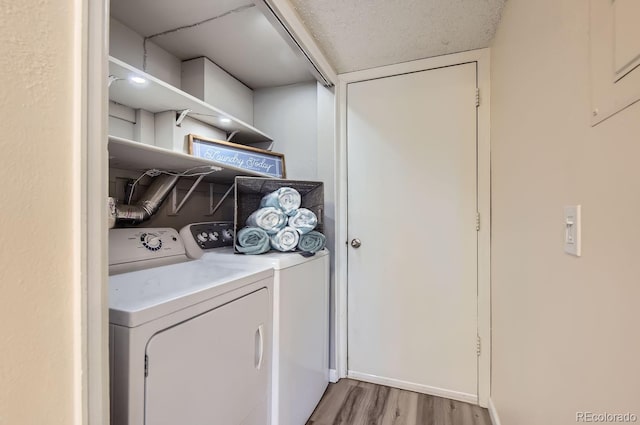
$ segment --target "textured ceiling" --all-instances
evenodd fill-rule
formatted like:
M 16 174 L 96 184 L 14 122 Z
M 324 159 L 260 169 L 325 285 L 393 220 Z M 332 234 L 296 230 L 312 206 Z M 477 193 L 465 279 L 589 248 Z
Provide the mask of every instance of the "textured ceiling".
M 488 47 L 498 25 L 505 0 L 295 0 L 290 0 L 306 26 L 323 50 L 338 73 L 342 73 L 479 48 Z

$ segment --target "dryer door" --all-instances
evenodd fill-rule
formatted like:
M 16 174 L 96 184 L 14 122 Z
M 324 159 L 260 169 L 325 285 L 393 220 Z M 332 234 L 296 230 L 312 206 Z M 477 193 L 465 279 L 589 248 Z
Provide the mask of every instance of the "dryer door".
M 268 423 L 268 381 L 271 358 L 269 312 L 269 297 L 266 289 L 262 289 L 161 332 L 152 337 L 147 347 L 148 370 L 145 388 L 145 425 L 174 425 L 178 424 L 201 425 L 263 425 Z

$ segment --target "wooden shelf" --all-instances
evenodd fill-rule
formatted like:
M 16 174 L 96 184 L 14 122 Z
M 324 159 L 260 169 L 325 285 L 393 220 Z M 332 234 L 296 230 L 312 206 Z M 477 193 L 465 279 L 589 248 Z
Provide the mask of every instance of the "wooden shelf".
M 190 116 L 198 120 L 223 130 L 229 133 L 239 131 L 232 140 L 233 142 L 244 143 L 269 142 L 273 139 L 252 126 L 233 116 L 204 102 L 203 101 L 117 59 L 110 56 L 109 61 L 109 74 L 117 79 L 109 86 L 109 96 L 110 100 L 135 109 L 143 109 L 153 113 L 168 111 L 182 111 L 187 109 L 191 110 Z M 141 77 L 147 81 L 142 84 L 137 84 L 130 81 L 130 77 Z
M 114 136 L 109 136 L 108 150 L 109 154 L 109 166 L 113 168 L 141 171 L 152 169 L 159 169 L 169 171 L 182 172 L 199 166 L 213 166 L 222 169 L 205 177 L 204 181 L 221 182 L 233 182 L 236 176 L 270 177 L 271 176 L 217 163 L 217 162 L 195 157 L 190 155 L 161 148 Z M 203 169 L 198 171 L 207 171 Z

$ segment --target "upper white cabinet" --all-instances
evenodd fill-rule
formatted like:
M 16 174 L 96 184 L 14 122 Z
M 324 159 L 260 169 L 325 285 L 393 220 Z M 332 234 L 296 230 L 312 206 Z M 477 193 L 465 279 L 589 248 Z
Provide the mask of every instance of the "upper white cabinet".
M 596 125 L 619 111 L 640 100 L 640 0 L 591 0 L 591 20 L 590 37 L 591 59 L 592 124 Z

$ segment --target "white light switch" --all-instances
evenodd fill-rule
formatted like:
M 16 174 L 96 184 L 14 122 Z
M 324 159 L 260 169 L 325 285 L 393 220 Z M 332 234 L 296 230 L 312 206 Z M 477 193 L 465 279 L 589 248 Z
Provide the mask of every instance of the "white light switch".
M 581 208 L 580 204 L 575 206 L 566 206 L 564 209 L 565 232 L 564 241 L 564 251 L 569 254 L 577 256 L 581 256 Z

